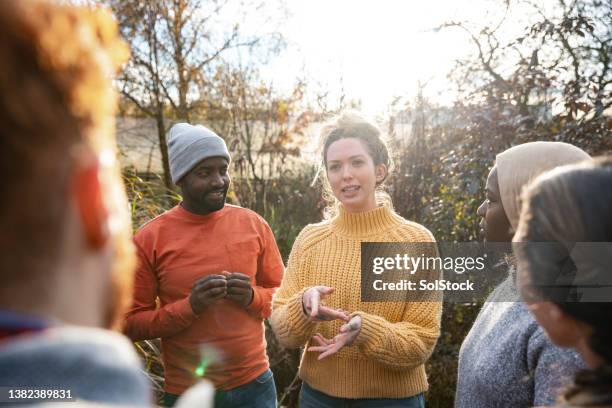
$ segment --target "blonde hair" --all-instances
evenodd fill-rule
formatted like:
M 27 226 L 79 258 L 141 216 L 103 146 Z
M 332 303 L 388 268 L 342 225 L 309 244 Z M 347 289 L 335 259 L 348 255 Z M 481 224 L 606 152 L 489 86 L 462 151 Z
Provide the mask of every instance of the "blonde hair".
M 326 219 L 337 215 L 339 208 L 339 202 L 333 193 L 327 177 L 321 177 L 322 170 L 327 171 L 327 152 L 331 144 L 341 139 L 351 138 L 360 139 L 376 166 L 382 164 L 386 166 L 387 172 L 383 180 L 377 182 L 375 194 L 377 204 L 386 206 L 393 209 L 391 197 L 384 189 L 384 183 L 392 169 L 393 165 L 383 133 L 375 124 L 365 118 L 357 111 L 344 111 L 325 124 L 321 129 L 318 153 L 320 158 L 317 172 L 313 181 L 313 186 L 317 181 L 321 181 L 323 198 L 327 204 L 324 213 Z

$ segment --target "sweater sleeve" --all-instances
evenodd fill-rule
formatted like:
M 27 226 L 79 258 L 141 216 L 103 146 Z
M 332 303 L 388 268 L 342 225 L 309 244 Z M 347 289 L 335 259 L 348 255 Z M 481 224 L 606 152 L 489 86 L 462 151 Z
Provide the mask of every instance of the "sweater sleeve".
M 367 356 L 385 365 L 389 368 L 398 370 L 415 367 L 425 363 L 433 351 L 440 332 L 441 302 L 417 302 L 406 308 L 403 321 L 392 323 L 380 316 L 358 311 L 351 314 L 351 318 L 356 315 L 362 316 L 362 328 L 354 344 Z
M 398 370 L 416 367 L 425 363 L 432 353 L 440 333 L 440 323 L 442 311 L 441 291 L 419 292 L 418 297 L 406 302 L 401 320 L 397 322 L 390 322 L 383 317 L 360 311 L 353 312 L 350 317 L 357 315 L 361 316 L 362 322 L 361 330 L 354 343 L 364 355 L 385 365 L 390 369 Z M 426 235 L 420 237 L 418 241 L 427 243 L 423 248 L 422 252 L 428 256 L 439 256 L 435 240 L 428 230 Z M 428 270 L 421 269 L 418 274 L 430 281 L 440 278 L 440 271 L 436 269 Z
M 301 246 L 302 244 L 302 233 L 296 239 L 289 257 L 288 265 L 280 287 L 273 300 L 273 308 L 270 322 L 271 326 L 281 345 L 288 348 L 297 348 L 303 346 L 312 336 L 317 326 L 317 323 L 310 321 L 304 312 L 302 302 L 302 297 L 305 290 L 300 283 L 300 277 L 303 272 L 303 268 L 304 260 Z
M 267 223 L 262 218 L 263 232 L 262 231 L 264 245 L 263 252 L 260 254 L 257 265 L 256 284 L 253 288 L 253 300 L 247 309 L 258 318 L 265 319 L 270 316 L 272 309 L 272 297 L 279 286 L 283 276 L 284 266 L 272 232 Z
M 552 344 L 542 329 L 539 327 L 530 338 L 527 349 L 528 357 L 529 371 L 533 373 L 534 377 L 534 395 L 533 406 L 551 406 L 556 404 L 558 396 L 562 393 L 564 387 L 571 383 L 572 379 L 577 372 L 585 368 L 585 364 L 579 355 L 573 350 L 560 348 Z
M 158 283 L 155 271 L 152 263 L 140 244 L 135 240 L 138 257 L 138 265 L 134 282 L 133 303 L 126 316 L 124 333 L 134 341 L 167 337 L 174 335 L 190 326 L 197 316 L 193 311 L 187 297 L 161 307 L 157 308 L 156 301 L 158 294 Z

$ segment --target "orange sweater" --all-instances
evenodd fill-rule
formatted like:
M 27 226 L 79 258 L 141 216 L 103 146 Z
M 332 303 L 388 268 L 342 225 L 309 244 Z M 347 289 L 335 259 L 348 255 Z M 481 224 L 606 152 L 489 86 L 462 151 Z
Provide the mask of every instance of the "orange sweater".
M 133 305 L 126 317 L 125 332 L 134 341 L 146 339 L 161 338 L 163 359 L 165 370 L 165 391 L 178 395 L 196 381 L 195 371 L 201 360 L 201 347 L 213 348 L 219 360 L 206 368 L 205 377 L 211 380 L 218 389 L 229 390 L 252 381 L 269 367 L 266 351 L 263 320 L 271 314 L 271 299 L 282 278 L 284 267 L 271 230 L 263 218 L 251 211 L 237 206 L 227 205 L 221 210 L 202 216 L 191 214 L 179 205 L 146 224 L 134 237 L 140 261 L 135 280 Z M 254 296 L 251 304 L 246 310 L 230 300 L 223 299 L 209 306 L 199 315 L 195 315 L 188 300 L 194 282 L 204 276 L 224 271 L 244 273 L 252 277 Z M 159 308 L 155 305 L 159 297 Z

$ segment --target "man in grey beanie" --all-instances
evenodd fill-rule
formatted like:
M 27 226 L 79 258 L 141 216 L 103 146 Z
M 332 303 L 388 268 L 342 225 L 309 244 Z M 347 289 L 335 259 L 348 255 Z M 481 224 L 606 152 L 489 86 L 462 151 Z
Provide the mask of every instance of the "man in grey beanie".
M 230 180 L 228 171 L 231 159 L 225 141 L 205 126 L 180 123 L 170 129 L 168 143 L 171 178 L 181 189 L 183 202 L 143 226 L 134 238 L 140 260 L 135 282 L 133 305 L 126 318 L 125 332 L 134 341 L 161 338 L 165 373 L 164 406 L 172 406 L 176 400 L 200 375 L 202 359 L 200 352 L 202 345 L 213 348 L 220 357 L 208 365 L 204 376 L 216 385 L 215 407 L 276 407 L 276 391 L 266 352 L 263 320 L 270 315 L 272 296 L 280 284 L 284 268 L 273 234 L 266 221 L 253 211 L 225 203 Z
M 203 215 L 223 208 L 230 180 L 227 170 L 231 160 L 225 141 L 213 132 L 202 125 L 192 125 L 185 123 L 178 123 L 169 130 L 168 147 L 171 177 L 173 182 L 181 187 L 184 199 L 183 206 L 192 213 Z M 219 179 L 209 179 L 210 184 L 203 191 L 191 182 L 196 177 L 185 177 L 191 171 L 197 169 L 204 168 L 217 169 L 221 172 Z M 205 166 L 201 165 L 206 160 Z

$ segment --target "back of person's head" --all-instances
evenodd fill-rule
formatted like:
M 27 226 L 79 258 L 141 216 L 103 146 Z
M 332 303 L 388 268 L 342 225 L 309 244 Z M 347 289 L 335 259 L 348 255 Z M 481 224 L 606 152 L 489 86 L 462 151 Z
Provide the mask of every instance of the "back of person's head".
M 377 183 L 376 198 L 377 202 L 392 207 L 391 197 L 384 191 L 384 183 L 391 172 L 393 165 L 383 133 L 378 126 L 363 116 L 359 112 L 348 110 L 333 118 L 324 125 L 321 130 L 319 147 L 320 155 L 320 161 L 319 166 L 320 170 L 327 171 L 327 152 L 332 143 L 342 139 L 353 138 L 360 141 L 371 158 L 375 166 L 382 165 L 386 166 L 386 175 Z M 338 201 L 334 196 L 328 181 L 326 177 L 321 177 L 323 188 L 323 196 L 328 204 L 328 215 L 334 215 L 337 211 Z
M 561 312 L 555 316 L 566 315 L 582 324 L 575 327 L 582 331 L 588 347 L 602 362 L 597 370 L 583 373 L 576 378 L 576 387 L 569 390 L 566 396 L 572 402 L 580 403 L 604 394 L 612 398 L 612 326 L 609 321 L 612 314 L 612 301 L 604 302 L 580 301 L 572 296 L 572 290 L 584 290 L 603 282 L 611 282 L 612 273 L 612 156 L 559 168 L 539 177 L 524 191 L 522 212 L 516 240 L 525 242 L 514 245 L 519 264 L 519 279 L 524 296 L 536 302 L 553 302 Z M 563 345 L 564 335 L 560 324 L 552 324 L 547 331 L 553 342 Z M 603 295 L 611 293 L 609 287 Z
M 2 180 L 2 199 L 0 203 L 0 308 L 36 313 L 51 303 L 57 311 L 66 311 L 66 316 L 77 315 L 78 304 L 69 304 L 69 300 L 57 298 L 65 286 L 80 292 L 85 304 L 89 295 L 107 297 L 100 323 L 107 326 L 114 322 L 129 297 L 133 259 L 127 205 L 116 158 L 116 145 L 114 137 L 114 116 L 116 112 L 116 97 L 110 81 L 128 55 L 128 49 L 119 37 L 116 24 L 109 12 L 31 0 L 9 1 L 0 2 L 0 161 Z M 88 270 L 64 272 L 72 268 L 108 269 L 106 273 L 91 279 L 98 287 L 78 287 L 85 275 L 95 273 Z M 73 258 L 76 253 L 83 253 L 86 261 Z

